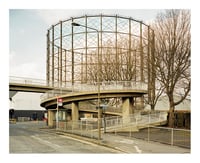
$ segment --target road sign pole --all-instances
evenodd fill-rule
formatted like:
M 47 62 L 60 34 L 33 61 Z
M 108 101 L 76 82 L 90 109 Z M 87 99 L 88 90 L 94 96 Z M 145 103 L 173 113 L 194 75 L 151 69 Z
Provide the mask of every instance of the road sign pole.
M 58 130 L 58 106 L 59 108 L 58 103 L 58 98 L 57 101 L 57 106 L 56 111 L 57 109 L 56 114 L 56 130 Z
M 63 104 L 63 99 L 58 97 L 57 98 L 57 107 L 56 120 L 56 129 L 58 129 L 59 125 L 59 116 L 58 118 L 59 110 L 59 106 L 62 106 Z

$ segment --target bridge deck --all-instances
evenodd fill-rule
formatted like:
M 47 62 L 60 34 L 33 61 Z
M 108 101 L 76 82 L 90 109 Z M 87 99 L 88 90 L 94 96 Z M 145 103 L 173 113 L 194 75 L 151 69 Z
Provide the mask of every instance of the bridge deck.
M 29 84 L 13 83 L 9 83 L 9 91 L 14 91 L 29 92 L 44 93 L 50 90 L 53 90 L 54 88 L 49 86 L 41 85 Z
M 57 88 L 46 84 L 46 80 L 37 79 L 25 78 L 14 77 L 10 77 L 9 88 L 10 91 L 36 92 L 40 93 L 44 93 L 41 97 L 41 106 L 47 108 L 45 109 L 52 108 L 56 108 L 57 103 L 57 99 L 58 97 L 63 99 L 63 105 L 68 104 L 72 102 L 79 101 L 91 100 L 99 98 L 98 97 L 98 84 L 96 83 L 88 84 L 90 83 L 83 83 L 85 84 L 78 83 L 74 83 L 72 86 L 72 83 L 68 82 L 65 86 Z M 104 98 L 125 97 L 140 97 L 147 93 L 147 84 L 139 82 L 127 81 L 105 81 L 101 83 L 99 83 L 100 87 L 100 98 Z
M 45 98 L 43 97 L 41 101 L 41 106 L 46 108 L 55 107 L 56 107 L 58 97 L 63 99 L 63 104 L 68 104 L 72 102 L 90 100 L 97 99 L 98 97 L 98 92 L 96 91 L 93 91 L 89 92 L 73 92 L 61 94 L 51 92 L 48 97 L 48 95 L 47 94 Z M 147 93 L 147 91 L 143 90 L 120 90 L 116 89 L 114 90 L 105 90 L 100 92 L 100 98 L 106 98 L 123 97 L 140 97 Z

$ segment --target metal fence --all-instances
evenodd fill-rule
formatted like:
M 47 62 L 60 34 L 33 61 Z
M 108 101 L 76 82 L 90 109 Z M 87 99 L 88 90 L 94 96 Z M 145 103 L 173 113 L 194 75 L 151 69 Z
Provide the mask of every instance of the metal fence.
M 135 127 L 135 128 L 140 127 L 146 127 L 151 124 L 155 124 L 154 123 L 166 121 L 166 117 L 167 117 L 165 112 L 160 112 L 156 113 L 151 113 L 143 115 L 139 114 L 141 113 L 136 113 L 126 117 L 117 116 L 107 117 L 101 119 L 101 132 L 111 132 L 120 133 L 119 131 L 123 129 L 129 133 L 129 129 L 132 133 L 132 128 Z M 96 118 L 82 118 L 81 120 L 77 121 L 67 121 L 69 122 L 63 121 L 59 121 L 57 127 L 58 130 L 70 133 L 88 137 L 93 138 L 98 138 L 98 119 Z M 54 121 L 54 127 L 56 127 L 56 121 Z
M 117 116 L 102 118 L 101 123 L 102 123 L 101 128 L 102 133 L 106 132 L 113 133 L 117 135 L 133 138 L 142 139 L 148 141 L 152 141 L 181 147 L 190 148 L 191 146 L 191 134 L 190 130 L 172 128 L 162 127 L 157 127 L 152 125 L 154 124 L 162 122 L 166 120 L 166 116 L 165 112 L 158 112 L 156 113 L 151 113 L 143 115 L 139 113 L 131 115 L 125 118 Z M 63 122 L 61 121 L 58 123 L 57 130 L 69 133 L 75 134 L 94 139 L 98 139 L 98 119 L 96 118 L 84 119 L 77 121 L 73 121 Z M 56 121 L 54 125 L 56 127 Z
M 118 116 L 108 117 L 107 116 L 104 120 L 103 126 L 105 123 L 106 128 L 110 130 L 116 131 L 117 129 L 129 127 L 134 126 L 138 127 L 139 126 L 147 126 L 151 124 L 160 123 L 158 124 L 165 123 L 166 123 L 167 119 L 167 113 L 165 112 L 161 112 L 147 113 L 143 115 L 139 112 L 125 117 Z
M 97 129 L 98 125 L 98 121 L 71 121 L 67 122 L 60 122 L 59 121 L 57 130 L 69 133 L 78 135 L 91 138 L 94 139 L 98 139 L 98 133 Z
M 141 139 L 148 141 L 160 142 L 161 143 L 168 144 L 174 146 L 178 146 L 186 148 L 191 148 L 191 131 L 189 130 L 172 128 L 164 127 L 147 126 L 149 127 L 141 129 L 137 132 L 132 131 L 131 128 L 125 132 L 115 131 L 114 134 L 129 137 Z

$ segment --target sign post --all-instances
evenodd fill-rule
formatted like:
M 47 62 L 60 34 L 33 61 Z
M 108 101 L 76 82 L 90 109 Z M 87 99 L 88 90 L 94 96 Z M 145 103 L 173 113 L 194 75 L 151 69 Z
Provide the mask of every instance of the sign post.
M 59 113 L 58 109 L 60 108 L 58 107 L 63 105 L 63 99 L 58 97 L 57 98 L 57 107 L 56 120 L 56 129 L 58 129 L 59 119 L 58 115 Z

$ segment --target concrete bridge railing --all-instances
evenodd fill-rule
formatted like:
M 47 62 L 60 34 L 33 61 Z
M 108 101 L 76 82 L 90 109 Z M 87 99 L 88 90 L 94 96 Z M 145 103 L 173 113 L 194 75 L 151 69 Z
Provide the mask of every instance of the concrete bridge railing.
M 73 85 L 68 83 L 65 87 L 56 88 L 53 90 L 48 91 L 42 95 L 41 96 L 41 101 L 44 101 L 50 98 L 60 96 L 66 94 L 71 94 L 89 92 L 98 92 L 98 83 L 84 84 L 76 83 Z M 113 91 L 111 90 L 118 91 L 123 90 L 123 91 L 127 90 L 146 91 L 147 89 L 147 83 L 128 81 L 107 81 L 105 82 L 100 83 L 100 91 Z
M 48 86 L 46 80 L 44 79 L 39 79 L 31 78 L 23 77 L 9 76 L 9 83 L 16 83 L 26 85 L 35 85 L 44 86 Z

